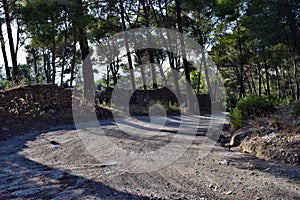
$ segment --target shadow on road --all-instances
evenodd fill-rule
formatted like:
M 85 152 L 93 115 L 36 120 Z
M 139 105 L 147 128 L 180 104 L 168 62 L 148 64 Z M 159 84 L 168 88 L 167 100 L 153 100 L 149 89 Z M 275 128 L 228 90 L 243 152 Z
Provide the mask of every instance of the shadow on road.
M 39 163 L 28 159 L 21 155 L 20 152 L 26 147 L 26 142 L 35 140 L 41 133 L 32 133 L 30 134 L 14 137 L 4 141 L 0 141 L 0 198 L 3 199 L 22 198 L 20 199 L 29 198 L 58 199 L 79 199 L 88 197 L 91 198 L 95 197 L 101 199 L 150 199 L 147 197 L 141 196 L 119 191 L 100 182 L 95 181 L 82 177 L 74 175 L 66 171 Z

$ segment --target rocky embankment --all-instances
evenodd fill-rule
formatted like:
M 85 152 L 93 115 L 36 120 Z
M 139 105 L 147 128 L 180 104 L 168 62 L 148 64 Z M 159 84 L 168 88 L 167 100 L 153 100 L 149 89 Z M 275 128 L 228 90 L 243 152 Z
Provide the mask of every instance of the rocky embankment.
M 300 114 L 299 116 L 300 108 L 300 101 L 295 101 L 286 106 L 277 109 L 277 111 L 265 117 L 260 117 L 247 121 L 242 128 L 239 129 L 232 134 L 230 142 L 227 144 L 232 150 L 239 151 L 251 154 L 263 159 L 270 160 L 274 160 L 283 163 L 300 166 Z

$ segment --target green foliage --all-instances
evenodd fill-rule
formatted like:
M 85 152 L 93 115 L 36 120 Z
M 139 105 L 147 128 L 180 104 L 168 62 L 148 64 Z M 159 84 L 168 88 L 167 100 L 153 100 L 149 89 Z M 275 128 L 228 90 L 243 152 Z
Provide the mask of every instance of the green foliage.
M 281 99 L 275 98 L 271 100 L 273 101 L 272 102 L 274 106 L 279 107 L 286 106 L 291 102 L 294 100 L 291 98 L 287 98 Z
M 243 122 L 242 117 L 241 111 L 237 108 L 235 108 L 231 110 L 229 115 L 229 119 L 231 126 L 231 131 L 234 131 L 240 128 L 241 127 Z
M 300 101 L 296 101 L 293 106 L 293 112 L 292 113 L 294 117 L 299 117 L 300 115 Z
M 7 81 L 3 79 L 0 79 L 0 89 L 5 89 L 7 84 Z
M 236 105 L 238 101 L 237 97 L 233 95 L 227 95 L 226 100 L 226 106 L 228 110 L 230 110 L 236 107 Z
M 248 119 L 252 117 L 260 116 L 270 112 L 274 111 L 274 106 L 272 102 L 267 100 L 266 98 L 253 95 L 249 95 L 241 99 L 237 102 L 236 107 L 241 113 L 242 119 Z
M 242 123 L 246 120 L 254 117 L 261 116 L 270 112 L 274 111 L 274 105 L 272 101 L 268 101 L 266 98 L 253 95 L 249 95 L 241 99 L 236 103 L 236 107 L 230 110 L 229 121 L 230 119 L 231 126 L 231 130 L 234 131 L 241 127 Z

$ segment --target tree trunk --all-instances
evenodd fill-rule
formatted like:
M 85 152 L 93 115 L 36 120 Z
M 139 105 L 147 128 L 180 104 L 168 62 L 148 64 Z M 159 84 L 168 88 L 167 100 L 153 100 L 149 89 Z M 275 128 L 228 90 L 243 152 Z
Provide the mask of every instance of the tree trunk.
M 262 79 L 261 68 L 259 64 L 257 64 L 257 72 L 259 81 L 258 86 L 258 95 L 261 96 L 262 94 Z
M 49 59 L 49 55 L 48 51 L 47 54 L 43 49 L 43 57 L 44 63 L 43 67 L 44 65 L 44 69 L 46 80 L 46 82 L 49 83 L 51 82 L 50 71 L 50 64 Z
M 264 61 L 265 69 L 266 77 L 267 91 L 268 96 L 271 97 L 270 88 L 269 75 L 269 71 L 268 73 L 269 69 L 266 59 L 265 50 L 263 54 L 264 58 L 263 57 Z
M 125 36 L 124 41 L 125 39 L 125 44 L 127 55 L 129 68 L 130 72 L 130 76 L 132 89 L 134 92 L 136 89 L 135 78 L 134 76 L 133 65 L 131 57 L 131 55 L 128 43 L 127 34 L 125 33 L 124 36 Z M 121 12 L 121 16 L 122 26 L 123 31 L 126 32 L 127 28 L 126 29 L 125 18 L 124 13 L 125 13 L 124 9 L 123 0 L 119 0 Z
M 162 67 L 161 63 L 160 63 L 158 55 L 156 55 L 157 62 L 160 74 L 162 78 L 162 81 L 164 86 L 168 86 L 167 80 Z
M 38 85 L 39 81 L 39 75 L 38 71 L 37 62 L 38 57 L 36 53 L 36 50 L 34 49 L 32 49 L 32 54 L 34 61 L 34 69 L 35 77 L 35 81 Z
M 65 70 L 66 56 L 67 40 L 67 35 L 65 32 L 64 38 L 64 42 L 63 57 L 61 69 L 61 77 L 60 84 L 61 88 L 63 86 L 64 70 Z M 66 27 L 64 27 L 66 31 L 68 29 L 67 22 L 67 12 L 68 11 L 64 10 L 64 25 Z
M 181 103 L 182 103 L 183 99 L 182 98 L 181 90 L 179 84 L 179 73 L 175 66 L 175 60 L 173 52 L 168 52 L 168 54 L 171 70 L 172 68 L 172 73 L 175 87 L 176 95 L 178 99 L 178 102 Z
M 283 67 L 282 69 L 282 75 L 281 80 L 283 81 L 282 84 L 283 88 L 281 87 L 282 92 L 283 96 L 281 96 L 285 99 L 287 96 L 287 92 L 286 88 L 287 90 L 286 86 L 287 82 L 286 83 L 285 71 Z
M 56 46 L 54 41 L 51 51 L 51 55 L 52 55 L 51 61 L 52 69 L 52 84 L 55 84 L 56 74 L 56 67 L 55 63 L 56 57 Z
M 107 67 L 106 80 L 106 87 L 109 88 L 109 83 L 110 77 L 109 72 L 110 74 L 110 69 L 111 65 L 113 64 L 110 64 L 110 67 L 108 64 Z
M 252 69 L 252 67 L 249 71 L 251 82 L 253 90 L 255 94 L 256 95 L 257 95 L 257 91 L 254 79 L 253 76 Z
M 76 47 L 77 41 L 76 32 L 75 30 L 74 36 L 73 51 L 73 53 L 71 65 L 71 70 L 70 83 L 70 87 L 73 87 L 73 83 L 75 70 L 76 60 L 76 51 L 77 51 Z
M 293 85 L 293 81 L 292 80 L 290 71 L 288 69 L 287 73 L 288 71 L 288 77 L 290 89 L 292 98 L 296 97 L 295 96 L 295 92 L 294 94 L 295 91 Z
M 241 98 L 245 95 L 244 80 L 244 76 L 243 78 L 244 73 L 243 58 L 242 44 L 240 34 L 240 28 L 238 23 L 237 21 L 238 35 L 238 43 L 239 47 L 240 59 L 240 91 L 239 98 Z
M 279 73 L 278 66 L 275 67 L 276 76 L 277 80 L 276 79 L 277 85 L 277 98 L 280 99 L 281 97 L 281 90 L 280 77 Z
M 300 91 L 298 77 L 298 75 L 297 62 L 295 57 L 293 60 L 294 71 L 293 69 L 294 86 L 295 90 L 294 88 L 295 99 L 298 100 L 299 100 Z
M 81 21 L 85 18 L 84 17 L 83 5 L 82 0 L 77 0 L 76 3 L 75 16 L 73 20 L 76 27 L 78 31 L 78 37 L 81 54 L 81 58 L 83 63 L 82 68 L 82 72 L 84 84 L 84 98 L 87 100 L 94 101 L 95 86 L 94 81 L 94 77 L 91 59 L 89 53 L 90 53 L 88 43 L 87 35 L 86 30 L 85 31 L 86 25 L 84 21 Z
M 4 11 L 6 24 L 7 28 L 7 32 L 9 43 L 10 51 L 11 55 L 11 59 L 13 68 L 13 74 L 14 80 L 18 85 L 19 81 L 19 77 L 17 61 L 17 56 L 15 52 L 14 45 L 13 37 L 12 35 L 11 22 L 9 14 L 9 10 L 7 2 L 7 0 L 3 0 L 2 3 L 3 3 L 3 7 Z
M 195 102 L 192 102 L 192 92 L 190 76 L 190 71 L 188 62 L 186 58 L 186 53 L 185 46 L 183 38 L 183 36 L 181 36 L 180 39 L 181 48 L 182 52 L 182 56 L 184 68 L 185 77 L 186 81 L 187 102 L 187 106 L 191 112 L 194 108 Z M 181 0 L 175 0 L 176 6 L 177 23 L 179 32 L 183 34 L 183 30 L 181 14 Z
M 154 90 L 158 89 L 157 82 L 156 71 L 154 63 L 154 49 L 148 48 L 149 58 L 150 65 L 152 78 L 152 82 L 153 88 Z M 148 27 L 150 26 L 149 11 L 150 7 L 146 1 L 147 0 L 140 0 L 140 3 L 141 1 L 143 7 L 144 13 L 145 22 L 146 22 L 145 26 Z M 147 36 L 148 46 L 151 46 L 150 34 L 148 30 L 147 32 Z
M 144 91 L 145 90 L 147 90 L 147 82 L 146 78 L 145 73 L 144 65 L 143 65 L 140 53 L 141 52 L 137 49 L 135 52 L 137 57 L 137 61 L 140 66 L 141 74 L 142 82 Z
M 5 70 L 6 74 L 6 78 L 8 81 L 12 81 L 11 75 L 8 63 L 8 60 L 5 47 L 5 43 L 3 35 L 2 27 L 2 23 L 0 23 L 0 39 L 1 47 L 4 63 Z

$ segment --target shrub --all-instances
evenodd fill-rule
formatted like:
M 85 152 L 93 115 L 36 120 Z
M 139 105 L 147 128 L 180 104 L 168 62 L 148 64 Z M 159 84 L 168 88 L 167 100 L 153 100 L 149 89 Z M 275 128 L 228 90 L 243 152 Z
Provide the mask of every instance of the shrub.
M 291 98 L 289 98 L 279 99 L 276 98 L 272 100 L 272 101 L 274 105 L 275 106 L 280 107 L 290 105 L 288 104 L 294 100 Z
M 0 80 L 0 89 L 5 89 L 6 88 L 6 84 L 5 80 L 1 79 Z
M 228 110 L 230 110 L 236 107 L 237 102 L 238 100 L 235 96 L 231 95 L 227 95 L 226 100 L 226 106 Z
M 241 127 L 243 122 L 241 113 L 239 109 L 237 108 L 235 108 L 231 110 L 229 115 L 229 119 L 231 126 L 231 131 L 234 131 L 240 128 Z
M 263 115 L 271 112 L 274 111 L 274 104 L 270 101 L 263 97 L 259 97 L 254 95 L 250 95 L 248 96 L 243 98 L 238 101 L 235 108 L 230 109 L 230 113 L 229 118 L 231 126 L 231 130 L 234 131 L 241 127 L 244 120 Z
M 292 115 L 295 117 L 299 117 L 300 115 L 300 101 L 295 101 L 293 107 Z
M 254 117 L 260 116 L 271 112 L 274 111 L 274 105 L 270 100 L 269 102 L 266 98 L 253 95 L 249 95 L 249 96 L 243 98 L 238 101 L 236 107 L 241 113 L 242 119 L 248 119 Z

